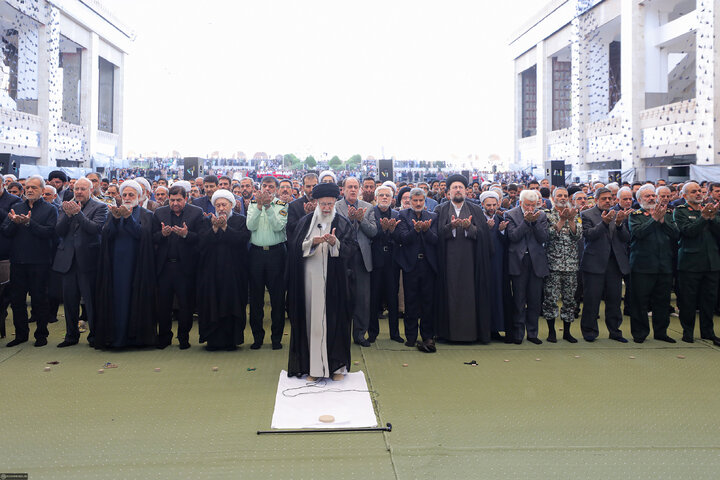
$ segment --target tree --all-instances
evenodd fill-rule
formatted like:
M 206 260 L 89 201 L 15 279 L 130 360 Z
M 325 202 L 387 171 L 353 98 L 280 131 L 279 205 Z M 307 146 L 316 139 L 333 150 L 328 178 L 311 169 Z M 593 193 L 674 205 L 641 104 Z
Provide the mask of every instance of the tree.
M 314 168 L 317 164 L 317 163 L 316 159 L 312 156 L 307 156 L 304 163 L 306 167 L 307 168 Z
M 346 161 L 346 169 L 351 170 L 355 168 L 360 164 L 362 160 L 360 154 L 356 154 L 352 156 Z
M 295 163 L 299 163 L 301 161 L 293 154 L 285 154 L 283 157 L 283 166 L 290 166 Z
M 329 168 L 336 170 L 340 169 L 342 166 L 342 162 L 339 157 L 336 155 L 332 157 L 328 163 Z

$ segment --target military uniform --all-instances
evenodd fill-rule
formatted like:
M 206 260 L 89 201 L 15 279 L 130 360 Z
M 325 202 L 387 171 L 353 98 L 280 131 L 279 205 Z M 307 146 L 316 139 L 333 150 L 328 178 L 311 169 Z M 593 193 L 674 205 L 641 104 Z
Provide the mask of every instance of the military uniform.
M 672 210 L 666 210 L 663 223 L 656 221 L 648 210 L 640 209 L 630 214 L 628 222 L 631 235 L 630 252 L 631 280 L 633 287 L 631 291 L 631 334 L 636 343 L 642 343 L 650 332 L 647 308 L 649 304 L 652 308 L 652 318 L 654 338 L 675 343 L 666 335 L 669 324 L 670 302 L 672 284 L 673 258 L 672 241 L 676 242 L 681 235 L 673 219 Z
M 679 287 L 679 295 L 678 302 L 680 319 L 683 329 L 683 341 L 693 342 L 696 309 L 700 309 L 700 329 L 702 338 L 716 340 L 713 325 L 713 312 L 718 293 L 718 277 L 720 270 L 720 255 L 717 242 L 720 238 L 720 218 L 716 215 L 710 221 L 702 217 L 700 210 L 687 204 L 676 206 L 673 217 L 680 234 L 678 257 Z
M 568 324 L 574 321 L 574 313 L 576 306 L 575 294 L 577 287 L 577 273 L 579 268 L 578 242 L 582 237 L 582 227 L 579 215 L 573 220 L 577 226 L 574 234 L 571 230 L 568 221 L 558 233 L 555 226 L 561 218 L 557 209 L 547 210 L 549 239 L 546 245 L 546 251 L 550 273 L 545 280 L 543 307 L 543 315 L 547 321 L 550 333 L 547 341 L 554 342 L 554 322 L 558 315 L 558 301 L 562 299 L 562 307 L 559 312 L 561 319 L 565 325 L 565 338 L 572 342 Z
M 248 207 L 246 225 L 251 234 L 249 258 L 250 302 L 250 324 L 254 339 L 252 349 L 260 348 L 263 342 L 265 333 L 263 326 L 265 287 L 270 295 L 271 313 L 271 338 L 273 349 L 280 349 L 285 320 L 285 303 L 284 274 L 287 254 L 286 247 L 286 227 L 288 211 L 288 205 L 275 197 L 269 206 L 258 208 L 257 202 L 253 200 Z

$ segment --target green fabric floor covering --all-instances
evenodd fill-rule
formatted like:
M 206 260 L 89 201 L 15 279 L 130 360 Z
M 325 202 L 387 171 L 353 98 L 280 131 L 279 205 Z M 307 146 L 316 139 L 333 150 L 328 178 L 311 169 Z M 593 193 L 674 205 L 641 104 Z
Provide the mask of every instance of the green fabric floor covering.
M 114 352 L 95 351 L 86 345 L 84 335 L 79 346 L 56 349 L 65 331 L 62 318 L 52 326 L 49 346 L 35 349 L 30 342 L 14 348 L 3 347 L 12 338 L 11 320 L 0 350 L 0 376 L 3 394 L 0 472 L 28 472 L 31 479 L 336 478 L 394 479 L 535 478 L 541 479 L 578 478 L 717 479 L 720 475 L 720 350 L 705 341 L 671 345 L 648 339 L 645 344 L 622 344 L 609 340 L 605 331 L 596 343 L 524 345 L 439 345 L 437 354 L 425 354 L 389 340 L 386 328 L 372 348 L 353 347 L 354 369 L 366 372 L 380 422 L 394 425 L 391 433 L 256 435 L 256 430 L 269 430 L 279 372 L 287 365 L 287 335 L 281 351 L 271 351 L 269 343 L 257 352 L 245 346 L 236 352 L 207 352 L 197 345 L 196 328 L 191 334 L 192 349 L 183 352 L 176 347 Z M 678 320 L 674 318 L 670 334 L 680 340 Z M 106 361 L 119 366 L 97 373 Z M 624 333 L 629 337 L 629 319 L 625 316 Z M 44 371 L 49 360 L 61 363 Z M 463 364 L 476 359 L 478 367 Z

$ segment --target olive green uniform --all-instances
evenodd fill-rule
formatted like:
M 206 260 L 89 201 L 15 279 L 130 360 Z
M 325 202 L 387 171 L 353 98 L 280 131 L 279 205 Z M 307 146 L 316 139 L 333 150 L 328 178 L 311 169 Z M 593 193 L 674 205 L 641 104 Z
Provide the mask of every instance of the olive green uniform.
M 720 254 L 718 250 L 718 241 L 720 237 L 720 218 L 716 214 L 710 221 L 703 218 L 700 211 L 686 204 L 677 206 L 674 211 L 674 220 L 679 230 L 680 235 L 678 257 L 679 287 L 679 297 L 678 301 L 680 321 L 683 328 L 683 340 L 693 341 L 696 309 L 700 310 L 700 329 L 702 338 L 714 339 L 713 315 L 718 293 L 718 277 L 720 270 Z
M 650 333 L 647 306 L 652 306 L 652 318 L 654 337 L 659 338 L 666 337 L 669 324 L 670 301 L 673 278 L 673 253 L 670 241 L 677 241 L 680 236 L 678 228 L 673 219 L 672 210 L 667 210 L 662 223 L 655 220 L 649 212 L 641 208 L 630 214 L 628 221 L 629 229 L 631 234 L 630 251 L 631 281 L 633 287 L 631 291 L 631 333 L 635 342 L 642 342 Z

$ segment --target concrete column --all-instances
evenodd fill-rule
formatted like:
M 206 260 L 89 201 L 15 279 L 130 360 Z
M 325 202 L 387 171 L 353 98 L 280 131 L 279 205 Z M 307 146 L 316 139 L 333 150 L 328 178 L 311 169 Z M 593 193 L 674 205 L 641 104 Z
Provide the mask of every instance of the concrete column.
M 515 71 L 515 106 L 514 125 L 515 129 L 514 142 L 514 151 L 513 162 L 517 165 L 526 166 L 521 164 L 522 161 L 519 146 L 519 141 L 522 137 L 522 79 L 521 72 Z
M 644 166 L 640 156 L 642 143 L 642 132 L 640 126 L 640 112 L 645 109 L 645 62 L 644 15 L 643 8 L 637 0 L 621 0 L 621 95 L 624 108 L 622 114 L 622 129 L 624 136 L 622 147 L 622 170 L 635 169 L 634 179 L 643 181 L 646 177 Z
M 85 129 L 87 134 L 85 145 L 84 160 L 85 165 L 89 165 L 92 156 L 96 151 L 95 147 L 98 128 L 98 106 L 99 84 L 99 65 L 98 48 L 99 40 L 96 32 L 91 32 L 89 46 L 82 51 L 81 96 L 80 94 L 81 110 L 80 116 L 81 124 Z
M 125 59 L 124 53 L 121 58 L 121 64 L 115 68 L 114 77 L 113 112 L 113 128 L 114 132 L 118 137 L 116 151 L 116 156 L 123 158 L 123 127 L 124 105 L 124 81 Z
M 38 115 L 42 118 L 41 146 L 41 156 L 38 165 L 56 166 L 56 153 L 58 142 L 58 129 L 61 121 L 62 105 L 62 80 L 59 68 L 59 44 L 60 40 L 59 17 L 59 10 L 48 3 L 47 7 L 47 24 L 38 28 L 38 88 Z
M 587 53 L 587 44 L 582 23 L 582 17 L 577 17 L 572 20 L 571 49 L 571 124 L 570 128 L 571 134 L 568 157 L 572 165 L 572 171 L 582 177 L 582 172 L 587 171 L 589 167 L 586 161 L 585 123 L 587 119 L 587 112 L 586 75 L 588 58 Z
M 585 88 L 587 92 L 587 122 L 595 122 L 607 118 L 609 110 L 609 43 L 600 35 L 598 30 L 589 33 L 589 38 L 586 37 L 587 59 L 585 75 Z
M 539 166 L 544 174 L 547 167 L 548 157 L 548 152 L 547 133 L 552 131 L 552 66 L 548 60 L 546 44 L 544 40 L 536 45 L 537 62 L 536 79 L 537 97 L 537 113 L 536 138 L 538 153 L 538 158 Z
M 718 163 L 720 156 L 720 124 L 718 120 L 720 113 L 720 97 L 715 90 L 720 90 L 720 60 L 717 56 L 720 52 L 720 7 L 715 0 L 697 0 L 697 6 L 696 10 L 698 18 L 696 36 L 696 98 L 697 156 L 697 165 L 709 165 Z

